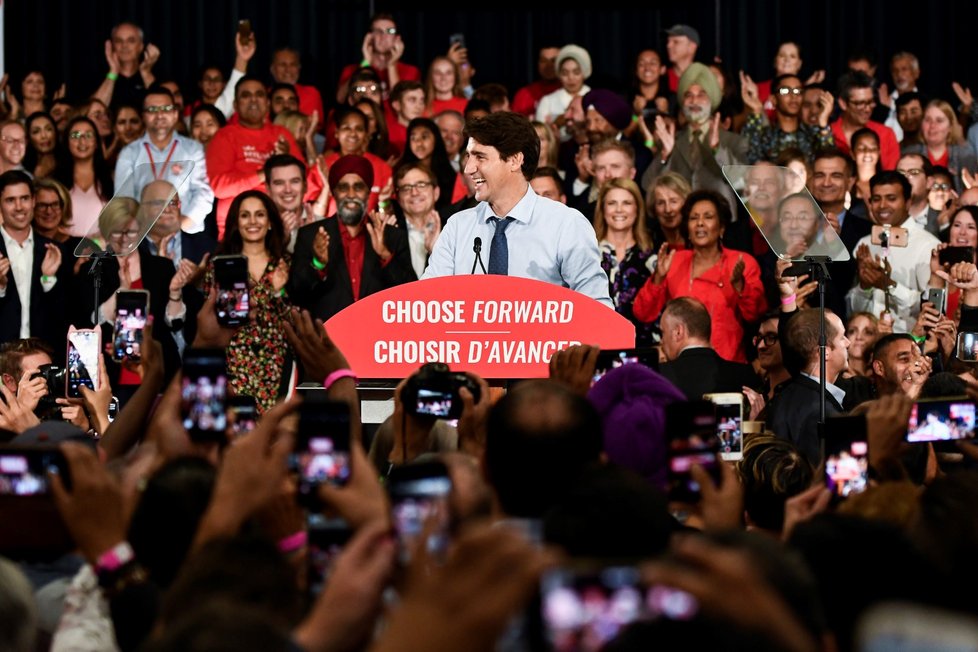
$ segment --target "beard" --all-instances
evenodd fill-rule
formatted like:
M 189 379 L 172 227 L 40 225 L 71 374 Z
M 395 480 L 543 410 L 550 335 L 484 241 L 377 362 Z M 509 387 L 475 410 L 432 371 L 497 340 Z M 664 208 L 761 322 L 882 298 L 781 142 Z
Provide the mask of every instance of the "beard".
M 366 209 L 366 203 L 362 200 L 358 198 L 346 198 L 338 205 L 337 212 L 337 216 L 344 225 L 353 226 L 359 225 L 364 216 Z
M 691 105 L 685 105 L 682 107 L 682 111 L 688 122 L 695 124 L 702 124 L 709 120 L 712 113 L 710 105 L 701 105 L 693 104 Z

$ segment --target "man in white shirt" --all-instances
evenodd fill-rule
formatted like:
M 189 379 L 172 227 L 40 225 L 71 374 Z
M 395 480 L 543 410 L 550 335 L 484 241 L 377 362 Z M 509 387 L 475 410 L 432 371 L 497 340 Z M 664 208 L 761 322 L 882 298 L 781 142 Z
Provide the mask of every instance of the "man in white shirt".
M 435 207 L 440 194 L 437 178 L 427 166 L 420 162 L 412 162 L 398 167 L 395 177 L 395 185 L 398 203 L 404 214 L 412 265 L 419 279 L 423 274 L 430 254 L 441 232 L 441 219 Z
M 148 90 L 143 101 L 143 118 L 146 125 L 146 132 L 142 137 L 123 148 L 119 155 L 115 170 L 116 185 L 121 188 L 130 176 L 137 175 L 129 182 L 133 198 L 138 200 L 144 187 L 153 181 L 163 179 L 168 181 L 178 188 L 182 199 L 184 220 L 180 227 L 189 234 L 203 231 L 204 220 L 213 207 L 214 193 L 208 181 L 203 145 L 194 140 L 175 133 L 179 115 L 172 93 L 163 87 L 154 87 Z M 185 184 L 181 184 L 180 180 L 187 175 L 186 165 L 189 161 L 194 165 Z
M 52 241 L 34 232 L 31 226 L 34 204 L 32 180 L 23 172 L 15 170 L 0 174 L 0 215 L 4 219 L 0 230 L 0 343 L 33 336 L 39 337 L 52 344 L 59 343 L 64 336 L 62 316 L 65 312 L 57 277 L 62 258 L 60 248 Z
M 897 333 L 909 332 L 920 310 L 921 292 L 927 288 L 930 277 L 930 256 L 940 241 L 918 225 L 908 212 L 908 201 L 911 195 L 911 185 L 904 175 L 895 171 L 884 171 L 874 176 L 870 182 L 871 195 L 869 205 L 876 224 L 908 229 L 907 247 L 883 246 L 872 243 L 872 235 L 864 236 L 857 244 L 855 251 L 857 262 L 857 282 L 847 295 L 849 313 L 863 311 L 878 315 L 888 308 L 894 319 L 893 330 Z

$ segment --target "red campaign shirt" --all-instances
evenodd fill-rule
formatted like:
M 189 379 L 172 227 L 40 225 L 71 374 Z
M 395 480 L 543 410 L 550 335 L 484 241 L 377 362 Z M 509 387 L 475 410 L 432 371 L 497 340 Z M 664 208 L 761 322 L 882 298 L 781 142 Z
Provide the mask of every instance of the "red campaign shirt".
M 669 67 L 667 70 L 668 86 L 669 90 L 674 94 L 678 92 L 679 75 L 677 75 L 673 67 Z M 679 98 L 681 102 L 682 98 Z
M 939 166 L 947 168 L 949 163 L 949 155 L 950 149 L 946 148 L 944 153 L 940 158 L 935 159 L 928 148 L 927 155 L 930 162 L 933 166 Z
M 530 84 L 519 89 L 516 93 L 511 104 L 511 110 L 516 113 L 524 115 L 533 120 L 536 113 L 537 106 L 542 98 L 544 96 L 555 91 L 560 88 L 560 83 L 558 79 L 549 81 L 543 80 L 538 80 Z
M 448 100 L 440 100 L 436 99 L 432 101 L 431 109 L 425 113 L 426 117 L 434 117 L 446 110 L 453 110 L 463 114 L 468 102 L 467 98 L 454 96 Z
M 265 185 L 259 179 L 258 172 L 264 163 L 274 152 L 278 139 L 283 136 L 289 145 L 291 154 L 303 161 L 304 156 L 289 131 L 282 127 L 266 123 L 261 129 L 251 129 L 238 124 L 230 124 L 218 130 L 208 148 L 206 154 L 207 170 L 211 186 L 218 201 L 217 218 L 219 238 L 223 237 L 225 221 L 232 199 L 242 192 L 255 189 L 265 191 Z
M 322 131 L 325 118 L 323 104 L 321 96 L 318 90 L 314 86 L 308 85 L 294 84 L 298 98 L 298 110 L 307 116 L 311 116 L 314 111 L 318 112 L 319 120 L 317 131 Z
M 880 140 L 880 161 L 884 170 L 894 170 L 900 157 L 900 151 L 899 144 L 892 129 L 880 123 L 870 120 L 865 126 L 875 132 Z M 851 156 L 849 144 L 845 136 L 842 125 L 842 119 L 840 116 L 831 126 L 837 148 L 847 155 Z
M 420 70 L 416 67 L 399 61 L 396 65 L 398 76 L 400 81 L 421 81 L 421 76 Z M 386 68 L 383 69 L 373 68 L 374 72 L 379 76 L 383 90 L 382 97 L 386 100 L 391 89 L 388 72 Z M 340 87 L 344 86 L 353 75 L 361 66 L 358 64 L 349 64 L 343 70 L 338 83 Z
M 387 126 L 388 128 L 388 137 L 391 154 L 398 159 L 404 151 L 407 145 L 407 128 L 398 121 L 396 116 L 392 118 L 388 116 Z
M 376 210 L 379 199 L 379 192 L 392 178 L 392 169 L 385 161 L 368 152 L 363 155 L 370 163 L 373 169 L 374 179 L 368 203 L 368 211 Z M 308 202 L 315 202 L 324 187 L 318 172 L 314 166 L 310 166 L 307 175 L 307 190 L 304 200 Z M 335 163 L 341 156 L 337 151 L 324 158 L 327 169 Z M 332 216 L 336 210 L 335 200 L 331 197 L 326 212 L 326 216 Z
M 340 224 L 339 229 L 345 262 L 349 273 L 353 295 L 356 301 L 360 298 L 360 290 L 366 242 L 366 228 L 364 227 L 356 237 L 351 236 L 345 225 Z

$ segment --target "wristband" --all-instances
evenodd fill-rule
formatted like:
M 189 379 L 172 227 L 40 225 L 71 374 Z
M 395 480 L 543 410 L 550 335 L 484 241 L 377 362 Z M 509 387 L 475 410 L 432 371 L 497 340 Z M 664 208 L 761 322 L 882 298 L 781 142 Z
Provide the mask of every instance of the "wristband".
M 115 571 L 135 559 L 135 554 L 129 542 L 123 541 L 98 557 L 95 566 L 96 573 L 107 573 Z
M 118 73 L 110 72 L 109 71 L 106 75 L 107 80 L 116 81 L 119 77 Z
M 278 550 L 284 554 L 292 553 L 306 546 L 308 540 L 308 536 L 306 530 L 301 530 L 291 535 L 280 539 L 277 543 Z
M 631 118 L 631 121 L 634 123 L 638 123 L 641 118 L 640 116 L 633 114 Z
M 319 260 L 317 257 L 313 256 L 311 263 L 314 268 L 318 271 L 322 271 L 322 270 L 326 269 L 327 265 Z
M 337 381 L 343 378 L 352 378 L 356 383 L 357 377 L 351 369 L 340 369 L 333 372 L 327 376 L 323 383 L 324 390 L 329 390 L 332 385 Z
M 182 295 L 178 295 L 175 297 L 171 296 L 169 296 L 169 301 L 174 302 L 181 302 L 182 300 Z
M 649 149 L 652 149 L 654 145 L 654 141 L 652 139 L 648 139 L 644 141 L 644 146 Z
M 916 336 L 911 333 L 911 338 L 918 344 L 924 344 L 927 340 L 926 336 Z
M 370 67 L 370 63 L 369 59 L 363 59 L 360 63 L 360 67 L 365 68 Z
M 42 283 L 45 283 L 50 281 L 55 280 L 56 277 L 44 275 L 43 274 L 40 278 Z
M 796 294 L 792 292 L 792 294 L 781 298 L 781 305 L 785 306 L 795 302 L 796 300 Z

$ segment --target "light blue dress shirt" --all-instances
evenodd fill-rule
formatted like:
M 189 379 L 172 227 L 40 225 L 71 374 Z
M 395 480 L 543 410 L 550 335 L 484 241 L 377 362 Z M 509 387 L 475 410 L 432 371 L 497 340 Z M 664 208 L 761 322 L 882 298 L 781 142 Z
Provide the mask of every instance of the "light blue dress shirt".
M 538 195 L 528 185 L 526 193 L 509 214 L 514 220 L 507 229 L 509 275 L 540 280 L 572 289 L 591 297 L 613 309 L 607 276 L 600 265 L 600 254 L 594 228 L 579 211 Z M 481 256 L 484 266 L 488 264 L 495 227 L 489 218 L 496 217 L 487 202 L 481 202 L 477 207 L 454 214 L 447 222 L 435 245 L 422 278 L 471 274 L 475 260 L 474 241 L 478 236 L 482 242 Z M 476 264 L 476 274 L 482 274 L 482 267 Z

